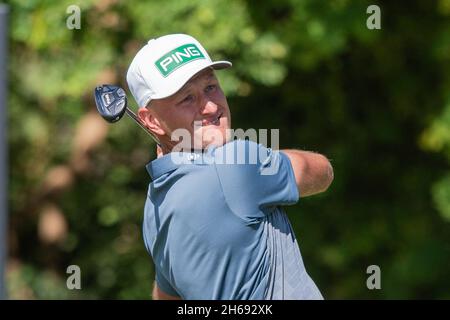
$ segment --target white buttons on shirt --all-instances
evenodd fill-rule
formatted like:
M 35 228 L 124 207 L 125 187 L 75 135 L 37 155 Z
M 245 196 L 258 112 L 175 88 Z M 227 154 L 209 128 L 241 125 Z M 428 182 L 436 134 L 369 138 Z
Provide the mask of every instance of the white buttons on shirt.
M 193 161 L 199 158 L 199 154 L 192 153 L 188 155 L 188 160 Z

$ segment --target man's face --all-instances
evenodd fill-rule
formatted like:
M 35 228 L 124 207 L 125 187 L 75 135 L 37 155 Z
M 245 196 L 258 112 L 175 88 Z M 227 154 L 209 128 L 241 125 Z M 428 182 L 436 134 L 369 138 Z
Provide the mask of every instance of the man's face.
M 181 89 L 177 93 L 170 97 L 151 101 L 150 106 L 139 110 L 139 116 L 159 138 L 162 144 L 170 150 L 179 143 L 179 136 L 186 136 L 185 133 L 189 132 L 190 141 L 183 141 L 183 147 L 187 148 L 204 149 L 211 145 L 221 145 L 228 141 L 227 131 L 231 126 L 231 118 L 229 107 L 225 96 L 212 69 L 206 69 L 194 77 Z M 184 133 L 180 131 L 175 132 L 175 141 L 170 140 L 173 132 L 178 129 L 185 129 Z M 147 111 L 140 111 L 143 109 Z

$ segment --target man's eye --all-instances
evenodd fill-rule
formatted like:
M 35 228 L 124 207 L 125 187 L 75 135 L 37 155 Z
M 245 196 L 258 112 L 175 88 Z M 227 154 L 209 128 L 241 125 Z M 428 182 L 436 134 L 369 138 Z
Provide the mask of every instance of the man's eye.
M 193 100 L 193 96 L 191 95 L 186 96 L 182 101 L 181 99 L 180 103 L 184 103 L 189 102 Z
M 206 88 L 206 92 L 212 92 L 218 87 L 215 85 L 208 85 Z

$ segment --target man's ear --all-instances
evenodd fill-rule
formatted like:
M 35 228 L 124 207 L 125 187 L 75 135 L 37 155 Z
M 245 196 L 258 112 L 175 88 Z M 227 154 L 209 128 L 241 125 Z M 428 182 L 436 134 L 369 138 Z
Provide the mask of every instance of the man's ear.
M 161 136 L 165 135 L 165 131 L 162 127 L 159 121 L 156 117 L 153 111 L 145 107 L 141 107 L 138 111 L 138 116 L 139 118 L 145 125 L 148 128 L 154 133 L 157 135 Z

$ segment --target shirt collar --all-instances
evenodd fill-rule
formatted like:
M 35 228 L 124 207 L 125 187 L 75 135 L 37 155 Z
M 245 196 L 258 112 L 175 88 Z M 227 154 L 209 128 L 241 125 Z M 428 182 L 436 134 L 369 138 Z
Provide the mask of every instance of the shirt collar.
M 172 171 L 183 165 L 192 164 L 204 164 L 204 157 L 210 157 L 213 150 L 209 149 L 202 153 L 201 151 L 195 152 L 172 152 L 165 155 L 150 162 L 145 166 L 152 180 L 156 179 L 164 174 Z

